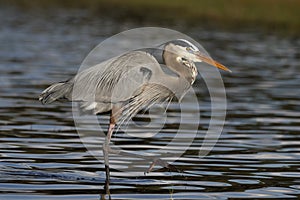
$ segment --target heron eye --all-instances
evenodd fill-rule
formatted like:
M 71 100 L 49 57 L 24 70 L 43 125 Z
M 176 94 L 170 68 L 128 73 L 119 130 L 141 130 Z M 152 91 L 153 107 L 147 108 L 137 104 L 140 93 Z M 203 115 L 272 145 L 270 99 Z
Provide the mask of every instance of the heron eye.
M 182 62 L 186 62 L 188 60 L 186 58 L 182 57 L 181 60 Z
M 192 48 L 188 47 L 186 47 L 186 49 L 189 53 L 193 53 L 193 52 Z

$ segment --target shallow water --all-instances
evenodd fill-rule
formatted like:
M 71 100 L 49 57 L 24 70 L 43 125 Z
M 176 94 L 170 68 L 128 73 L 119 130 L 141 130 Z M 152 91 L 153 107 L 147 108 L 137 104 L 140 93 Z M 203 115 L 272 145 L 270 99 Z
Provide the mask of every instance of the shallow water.
M 226 32 L 196 28 L 191 28 L 184 31 L 189 35 L 201 43 L 212 56 L 231 68 L 233 73 L 222 73 L 227 95 L 227 118 L 222 134 L 212 151 L 203 158 L 199 159 L 198 152 L 210 119 L 210 98 L 202 80 L 198 79 L 194 87 L 200 103 L 201 118 L 197 135 L 189 149 L 173 164 L 184 172 L 170 172 L 164 169 L 159 169 L 146 175 L 113 170 L 110 187 L 112 199 L 203 199 L 252 198 L 296 198 L 300 193 L 300 102 L 300 70 L 299 66 L 300 56 L 300 40 L 296 38 L 285 38 L 254 32 Z M 72 12 L 68 14 L 61 12 L 45 17 L 30 13 L 25 14 L 10 10 L 3 10 L 1 18 L 3 23 L 0 33 L 0 99 L 0 154 L 1 158 L 0 167 L 0 199 L 105 199 L 103 187 L 105 179 L 103 163 L 91 155 L 82 143 L 75 128 L 72 116 L 72 106 L 68 103 L 59 103 L 43 106 L 36 100 L 41 91 L 51 83 L 67 79 L 76 73 L 81 62 L 91 49 L 108 36 L 138 25 L 129 22 L 121 27 L 116 21 L 100 18 L 87 20 L 82 13 Z M 177 116 L 182 115 L 175 104 L 170 104 L 170 119 L 162 131 L 153 138 L 133 138 L 121 131 L 112 138 L 117 145 L 129 145 L 133 149 L 138 147 L 146 151 L 156 145 L 167 145 L 178 124 Z M 195 104 L 187 103 L 183 105 L 187 111 L 184 129 L 187 139 L 191 134 L 191 127 L 199 119 L 192 119 Z M 125 165 L 127 158 L 120 157 L 112 157 L 112 164 L 119 168 Z M 107 127 L 107 117 L 103 116 L 100 121 L 103 128 Z M 137 132 L 145 130 L 136 128 L 127 131 Z M 155 124 L 147 130 L 156 131 Z M 88 135 L 90 142 L 98 139 Z M 148 121 L 140 116 L 137 121 Z

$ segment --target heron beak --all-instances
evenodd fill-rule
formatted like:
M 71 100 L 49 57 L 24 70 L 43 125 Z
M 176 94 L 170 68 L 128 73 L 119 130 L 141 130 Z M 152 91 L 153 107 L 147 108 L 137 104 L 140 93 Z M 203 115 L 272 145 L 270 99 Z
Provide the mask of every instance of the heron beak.
M 221 69 L 225 71 L 232 72 L 232 71 L 220 63 L 206 56 L 199 52 L 198 52 L 194 55 L 196 55 L 197 59 L 199 59 L 200 62 L 204 62 L 217 68 Z

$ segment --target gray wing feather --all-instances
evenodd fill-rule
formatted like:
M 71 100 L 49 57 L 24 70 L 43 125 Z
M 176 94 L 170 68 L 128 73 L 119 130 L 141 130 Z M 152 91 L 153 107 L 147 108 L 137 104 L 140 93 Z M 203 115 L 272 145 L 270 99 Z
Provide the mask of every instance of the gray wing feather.
M 173 98 L 176 98 L 175 94 L 169 89 L 166 87 L 160 84 L 152 83 L 147 83 L 142 86 L 137 90 L 136 91 L 134 95 L 124 107 L 122 110 L 122 114 L 119 120 L 118 118 L 119 124 L 123 124 L 123 123 L 128 121 L 131 117 L 137 114 L 140 110 L 149 108 L 153 105 L 159 103 L 164 103 L 172 101 Z
M 99 102 L 108 103 L 115 103 L 125 101 L 131 98 L 133 94 L 138 88 L 149 80 L 152 73 L 160 69 L 160 66 L 154 58 L 148 53 L 140 51 L 133 51 L 135 52 L 130 52 L 119 57 L 100 64 L 81 72 L 75 76 L 73 85 L 73 93 L 72 100 L 75 101 Z
M 107 109 L 101 110 L 98 105 L 98 110 L 105 111 L 110 109 L 110 104 L 113 103 L 123 102 L 128 100 L 133 97 L 134 93 L 156 73 L 158 73 L 161 69 L 159 64 L 154 57 L 147 53 L 142 51 L 133 51 L 94 66 L 80 72 L 73 78 L 68 81 L 54 84 L 47 88 L 40 96 L 40 100 L 44 103 L 50 103 L 58 99 L 66 99 L 70 101 L 75 101 L 84 102 L 84 107 L 93 109 L 97 108 L 96 102 L 100 105 L 108 104 Z

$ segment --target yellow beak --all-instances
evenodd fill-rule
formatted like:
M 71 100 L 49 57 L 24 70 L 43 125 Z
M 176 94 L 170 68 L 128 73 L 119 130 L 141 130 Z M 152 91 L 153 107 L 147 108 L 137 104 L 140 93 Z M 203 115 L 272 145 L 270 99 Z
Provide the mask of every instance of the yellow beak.
M 220 63 L 200 53 L 197 53 L 196 56 L 198 59 L 204 62 L 217 68 L 221 69 L 225 71 L 232 72 L 232 71 Z

